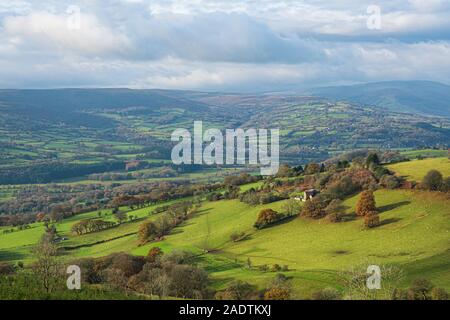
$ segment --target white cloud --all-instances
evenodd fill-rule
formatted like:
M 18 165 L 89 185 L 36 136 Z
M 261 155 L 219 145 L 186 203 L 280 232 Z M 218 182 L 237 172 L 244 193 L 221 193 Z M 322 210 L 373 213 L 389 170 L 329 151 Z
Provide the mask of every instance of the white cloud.
M 58 1 L 54 0 L 38 1 L 15 0 L 0 3 L 0 87 L 124 86 L 214 90 L 276 90 L 310 85 L 402 79 L 424 79 L 450 82 L 450 6 L 448 1 L 424 1 L 378 0 L 382 14 L 382 30 L 370 30 L 366 28 L 367 8 L 374 1 L 366 0 L 356 2 L 349 0 L 332 1 L 322 0 L 297 1 L 241 0 L 111 0 L 107 3 L 89 0 Z M 74 4 L 81 8 L 81 23 L 79 31 L 67 28 L 67 7 Z
M 22 47 L 30 46 L 35 50 L 40 48 L 49 49 L 84 55 L 101 55 L 121 52 L 130 45 L 128 40 L 125 36 L 107 28 L 99 23 L 96 17 L 90 14 L 80 14 L 79 26 L 70 26 L 69 15 L 58 15 L 47 12 L 34 12 L 29 15 L 5 17 L 3 25 L 5 37 L 13 39 Z

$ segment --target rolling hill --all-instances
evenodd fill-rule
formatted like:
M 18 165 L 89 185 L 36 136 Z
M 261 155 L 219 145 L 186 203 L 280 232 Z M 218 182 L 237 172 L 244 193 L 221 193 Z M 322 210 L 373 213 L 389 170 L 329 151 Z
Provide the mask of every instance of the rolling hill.
M 197 262 L 211 275 L 213 288 L 221 289 L 235 279 L 245 280 L 263 289 L 272 279 L 275 273 L 258 269 L 262 265 L 287 265 L 289 269 L 285 274 L 292 279 L 294 298 L 308 298 L 313 291 L 327 287 L 340 288 L 337 273 L 364 262 L 383 265 L 396 265 L 404 271 L 405 277 L 402 282 L 405 286 L 418 277 L 425 277 L 445 288 L 450 289 L 448 233 L 450 229 L 449 221 L 449 200 L 439 193 L 403 190 L 379 190 L 374 194 L 383 224 L 375 229 L 363 230 L 361 219 L 352 218 L 358 195 L 345 200 L 351 220 L 340 223 L 330 223 L 324 220 L 311 220 L 299 218 L 261 230 L 254 230 L 253 224 L 259 211 L 263 208 L 272 208 L 278 210 L 283 206 L 283 201 L 261 206 L 250 206 L 235 200 L 224 200 L 204 203 L 200 211 L 193 217 L 174 229 L 164 240 L 139 247 L 136 233 L 140 223 L 146 219 L 154 219 L 158 216 L 147 216 L 152 207 L 130 211 L 141 220 L 125 223 L 119 227 L 78 237 L 70 233 L 70 226 L 80 219 L 97 217 L 97 211 L 66 219 L 57 225 L 60 235 L 70 238 L 62 244 L 66 249 L 65 259 L 103 256 L 116 252 L 127 252 L 136 255 L 146 255 L 151 247 L 158 246 L 165 252 L 176 250 L 189 250 L 197 255 Z M 43 224 L 34 224 L 31 229 L 0 235 L 0 261 L 32 261 L 31 249 L 44 230 Z M 248 235 L 237 243 L 229 240 L 233 231 L 243 231 Z M 252 264 L 250 269 L 245 266 L 249 258 Z M 109 212 L 105 211 L 104 217 L 108 217 Z
M 388 82 L 382 82 L 343 86 L 325 87 L 317 88 L 301 91 L 302 93 L 330 99 L 337 101 L 347 101 L 364 105 L 381 107 L 391 111 L 450 117 L 450 86 L 440 83 L 429 81 L 390 81 Z

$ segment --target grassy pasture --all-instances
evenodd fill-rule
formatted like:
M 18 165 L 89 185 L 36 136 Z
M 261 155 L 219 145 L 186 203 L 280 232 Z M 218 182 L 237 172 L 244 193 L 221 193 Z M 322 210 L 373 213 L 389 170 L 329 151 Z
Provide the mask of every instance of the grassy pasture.
M 425 277 L 445 288 L 450 289 L 450 253 L 449 249 L 450 215 L 450 200 L 438 193 L 403 190 L 379 190 L 375 194 L 382 222 L 382 226 L 369 230 L 362 229 L 362 218 L 355 218 L 353 214 L 358 195 L 345 201 L 348 211 L 348 221 L 335 224 L 322 220 L 312 220 L 298 218 L 261 230 L 254 230 L 253 225 L 258 213 L 263 207 L 281 211 L 284 201 L 258 206 L 250 206 L 235 200 L 225 200 L 205 203 L 197 214 L 172 231 L 164 240 L 138 247 L 136 232 L 144 219 L 156 219 L 158 216 L 147 216 L 152 207 L 135 210 L 129 213 L 138 216 L 139 220 L 125 223 L 115 228 L 80 236 L 70 234 L 70 226 L 81 219 L 99 217 L 96 211 L 66 219 L 57 225 L 60 235 L 69 237 L 61 246 L 76 248 L 66 251 L 64 258 L 97 257 L 123 251 L 138 255 L 146 255 L 151 247 L 158 246 L 167 252 L 177 249 L 189 250 L 198 255 L 197 260 L 211 275 L 213 287 L 219 289 L 236 279 L 248 281 L 262 288 L 272 280 L 276 273 L 259 271 L 259 266 L 277 264 L 290 266 L 286 274 L 292 278 L 294 298 L 308 298 L 312 291 L 329 286 L 340 288 L 336 278 L 337 272 L 361 263 L 380 264 L 394 264 L 400 266 L 405 272 L 404 284 L 408 286 L 413 278 Z M 32 248 L 44 231 L 44 225 L 37 223 L 30 229 L 7 234 L 0 234 L 0 260 L 31 262 Z M 236 231 L 245 232 L 247 236 L 239 242 L 231 242 L 230 235 Z M 104 209 L 102 219 L 114 219 Z M 252 265 L 251 269 L 244 267 L 249 258 Z M 246 189 L 256 184 L 250 184 L 242 187 Z
M 377 205 L 381 212 L 382 226 L 369 230 L 362 229 L 362 219 L 352 217 L 358 196 L 346 200 L 350 221 L 335 224 L 322 220 L 295 219 L 289 222 L 258 231 L 253 230 L 252 226 L 260 209 L 264 207 L 270 207 L 276 210 L 282 206 L 282 202 L 251 208 L 235 200 L 210 203 L 204 206 L 201 213 L 178 228 L 162 242 L 150 244 L 133 250 L 133 254 L 146 254 L 149 248 L 156 245 L 167 251 L 181 248 L 191 250 L 202 255 L 202 261 L 212 275 L 216 285 L 219 289 L 232 279 L 241 279 L 262 286 L 273 278 L 274 273 L 266 273 L 258 271 L 257 267 L 264 264 L 271 265 L 275 264 L 288 265 L 291 270 L 287 274 L 293 277 L 294 290 L 297 297 L 305 297 L 317 288 L 328 286 L 340 287 L 336 282 L 336 272 L 362 263 L 399 265 L 405 272 L 405 285 L 416 277 L 426 277 L 445 287 L 450 289 L 449 231 L 450 201 L 439 194 L 423 192 L 381 190 L 376 192 Z M 236 243 L 230 242 L 229 237 L 233 231 L 245 231 L 248 235 L 246 239 Z M 248 269 L 242 267 L 249 257 L 254 268 Z M 209 249 L 209 253 L 205 254 L 205 249 Z
M 423 149 L 422 149 L 420 150 L 408 150 L 400 151 L 401 154 L 411 158 L 424 157 L 444 157 L 448 155 L 448 151 L 446 150 Z
M 386 166 L 400 176 L 404 176 L 408 179 L 420 182 L 427 173 L 430 170 L 434 169 L 440 171 L 444 177 L 450 176 L 450 159 L 446 158 L 428 158 L 430 159 L 419 160 L 415 160 L 403 162 L 398 163 Z

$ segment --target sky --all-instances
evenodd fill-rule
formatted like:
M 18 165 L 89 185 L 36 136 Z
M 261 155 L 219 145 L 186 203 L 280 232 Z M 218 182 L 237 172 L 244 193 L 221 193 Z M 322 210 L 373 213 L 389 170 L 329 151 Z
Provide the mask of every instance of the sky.
M 290 90 L 298 88 L 393 80 L 430 80 L 450 84 L 450 0 L 309 0 L 305 1 L 171 0 L 74 0 L 42 1 L 0 0 L 0 88 L 116 87 L 151 88 L 246 92 Z

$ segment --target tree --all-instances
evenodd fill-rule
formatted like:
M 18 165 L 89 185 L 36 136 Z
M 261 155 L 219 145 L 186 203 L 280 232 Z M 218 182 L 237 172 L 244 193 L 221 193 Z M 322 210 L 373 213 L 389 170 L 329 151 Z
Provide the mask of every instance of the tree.
M 310 163 L 306 166 L 305 173 L 306 175 L 310 175 L 312 174 L 319 173 L 321 168 L 319 164 L 317 163 Z
M 431 296 L 432 300 L 448 300 L 449 296 L 446 290 L 442 288 L 440 288 L 434 287 L 431 292 Z
M 379 157 L 378 157 L 377 153 L 371 153 L 367 156 L 366 161 L 366 168 L 370 169 L 370 168 L 375 166 L 375 167 L 379 165 L 380 163 Z
M 333 199 L 328 205 L 325 209 L 325 211 L 330 222 L 337 222 L 341 221 L 344 214 L 345 214 L 346 208 L 342 203 L 342 201 L 338 199 Z
M 253 286 L 246 282 L 240 280 L 236 280 L 231 283 L 225 290 L 217 292 L 216 299 L 221 300 L 250 300 L 255 294 L 255 290 Z
M 315 198 L 308 200 L 305 202 L 301 212 L 301 216 L 307 217 L 315 219 L 319 219 L 325 216 L 326 214 L 325 210 L 326 203 L 322 202 L 319 196 L 316 196 Z
M 429 280 L 421 278 L 414 280 L 412 285 L 408 291 L 408 299 L 411 300 L 427 300 L 431 299 L 431 291 L 434 287 L 434 286 Z
M 357 203 L 356 206 L 356 214 L 360 216 L 364 216 L 370 212 L 372 212 L 377 211 L 374 197 L 373 192 L 369 190 L 364 190 L 361 194 L 360 198 Z
M 37 214 L 36 217 L 36 221 L 38 222 L 42 222 L 45 218 L 45 214 L 42 212 L 41 212 Z
M 386 174 L 382 176 L 380 180 L 380 185 L 388 189 L 393 189 L 397 188 L 400 184 L 400 182 L 398 178 L 392 175 Z
M 304 173 L 304 170 L 302 166 L 300 165 L 297 166 L 293 168 L 294 172 L 296 175 L 300 175 Z
M 372 212 L 368 212 L 364 217 L 364 221 L 365 227 L 370 228 L 372 228 L 377 226 L 381 223 L 380 222 L 379 216 L 377 211 L 370 211 Z
M 367 261 L 360 264 L 339 272 L 338 277 L 340 283 L 344 291 L 345 299 L 358 300 L 391 299 L 395 293 L 396 289 L 403 278 L 403 271 L 399 268 L 395 266 L 379 265 L 380 270 L 382 277 L 382 284 L 380 289 L 374 290 L 370 289 L 367 285 L 367 280 L 370 275 L 367 273 L 368 267 L 371 263 Z
M 351 177 L 349 176 L 343 176 L 342 178 L 327 185 L 326 191 L 324 191 L 332 197 L 330 198 L 337 199 L 342 199 L 349 195 L 350 195 L 354 193 L 359 190 L 360 187 L 355 183 L 353 182 Z
M 292 168 L 287 164 L 282 164 L 279 168 L 278 173 L 277 171 L 277 176 L 280 177 L 290 177 L 294 175 L 294 172 Z
M 116 218 L 119 222 L 120 225 L 122 222 L 127 220 L 127 214 L 125 212 L 118 210 L 118 211 L 114 213 L 114 214 Z
M 443 192 L 450 192 L 450 177 L 448 177 L 444 179 L 442 184 L 442 188 L 441 188 Z
M 276 222 L 279 218 L 279 214 L 275 211 L 271 209 L 264 209 L 259 212 L 259 214 L 257 220 L 254 225 L 256 228 L 260 228 L 272 223 Z
M 173 295 L 184 298 L 193 299 L 204 299 L 207 294 L 208 274 L 202 269 L 189 265 L 174 265 L 170 271 L 171 283 L 170 289 Z
M 33 265 L 33 271 L 36 278 L 45 290 L 47 294 L 51 292 L 55 287 L 58 281 L 58 277 L 60 274 L 60 267 L 59 263 L 57 259 L 57 246 L 52 243 L 51 238 L 45 233 L 39 242 L 34 251 L 36 257 L 36 261 Z
M 147 260 L 150 262 L 154 262 L 158 259 L 157 258 L 163 255 L 162 249 L 158 247 L 154 247 L 150 249 L 147 255 Z
M 286 214 L 286 215 L 290 216 L 299 214 L 301 210 L 301 207 L 300 202 L 294 199 L 290 199 L 286 201 L 287 202 L 283 205 L 282 209 Z
M 426 189 L 427 190 L 436 191 L 440 189 L 442 185 L 443 181 L 443 177 L 441 173 L 438 171 L 433 169 L 428 172 L 425 176 L 422 181 L 422 187 Z
M 156 224 L 151 221 L 146 221 L 139 226 L 138 235 L 138 240 L 140 244 L 144 244 L 148 242 L 149 240 L 153 240 L 156 237 L 158 233 L 158 229 L 156 225 Z

